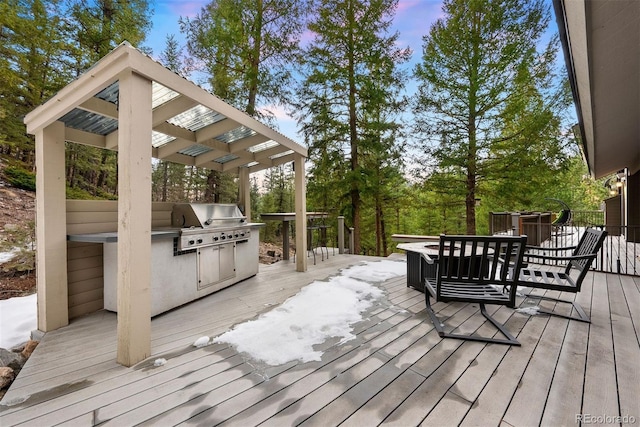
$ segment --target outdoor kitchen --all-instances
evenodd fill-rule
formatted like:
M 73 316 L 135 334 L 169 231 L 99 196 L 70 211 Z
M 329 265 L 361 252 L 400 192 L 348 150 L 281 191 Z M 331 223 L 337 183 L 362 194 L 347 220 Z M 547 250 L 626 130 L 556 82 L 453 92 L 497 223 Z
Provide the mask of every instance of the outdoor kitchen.
M 306 190 L 304 162 L 308 154 L 306 148 L 163 66 L 125 41 L 50 99 L 24 117 L 27 133 L 35 136 L 37 194 L 36 261 L 38 288 L 38 331 L 49 332 L 66 326 L 74 319 L 107 308 L 118 312 L 116 362 L 129 367 L 151 355 L 151 317 L 231 285 L 256 274 L 259 260 L 258 224 L 251 224 L 251 175 L 266 169 L 293 162 L 295 174 L 296 247 L 306 247 Z M 181 212 L 173 215 L 171 203 L 152 201 L 151 172 L 153 159 L 228 173 L 237 177 L 238 191 L 237 202 L 246 218 L 227 211 L 219 217 Z M 68 144 L 80 144 L 117 152 L 117 200 L 67 200 L 65 182 L 65 152 Z M 307 257 L 297 257 L 294 267 L 299 273 L 307 270 Z
M 154 228 L 151 232 L 151 316 L 157 315 L 242 281 L 258 273 L 259 229 L 264 223 L 249 223 L 236 204 L 213 204 L 181 203 L 173 205 L 171 213 L 171 227 Z M 117 274 L 118 237 L 116 232 L 76 234 L 67 236 L 69 241 L 103 243 L 104 309 L 117 312 Z

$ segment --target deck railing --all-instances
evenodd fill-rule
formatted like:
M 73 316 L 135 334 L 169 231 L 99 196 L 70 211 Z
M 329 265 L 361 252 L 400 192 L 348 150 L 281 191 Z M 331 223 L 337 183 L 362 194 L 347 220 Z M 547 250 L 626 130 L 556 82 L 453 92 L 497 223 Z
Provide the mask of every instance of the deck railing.
M 577 212 L 572 223 L 561 226 L 555 226 L 551 224 L 536 224 L 535 234 L 544 236 L 543 241 L 528 243 L 543 247 L 573 247 L 577 245 L 584 231 L 588 226 L 606 230 L 608 235 L 592 267 L 593 270 L 609 273 L 640 276 L 640 226 L 632 226 L 610 225 L 594 222 L 605 217 L 597 211 L 584 212 Z M 493 229 L 495 234 L 529 234 L 525 226 L 521 232 L 514 227 L 508 228 L 503 225 L 505 215 L 500 215 L 504 218 L 498 220 Z M 570 255 L 571 249 L 558 253 L 559 256 Z M 536 251 L 544 255 L 544 249 Z M 550 251 L 547 255 L 554 255 Z M 557 262 L 553 265 L 562 265 Z
M 354 242 L 354 227 L 348 227 L 345 223 L 345 216 L 337 216 L 338 224 L 337 228 L 338 234 L 338 248 L 339 254 L 350 253 L 348 254 L 353 254 Z M 345 248 L 345 235 L 346 237 L 346 242 L 348 246 Z

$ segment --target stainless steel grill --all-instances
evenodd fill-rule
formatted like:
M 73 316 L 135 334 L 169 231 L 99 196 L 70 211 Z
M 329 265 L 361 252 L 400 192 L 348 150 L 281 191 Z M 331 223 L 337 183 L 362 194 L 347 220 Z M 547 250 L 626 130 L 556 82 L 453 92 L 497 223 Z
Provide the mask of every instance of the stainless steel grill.
M 195 249 L 218 244 L 246 240 L 251 236 L 251 228 L 239 208 L 233 204 L 204 204 L 185 203 L 174 205 L 172 212 L 172 226 L 180 228 L 180 236 L 178 240 L 178 250 L 184 250 Z

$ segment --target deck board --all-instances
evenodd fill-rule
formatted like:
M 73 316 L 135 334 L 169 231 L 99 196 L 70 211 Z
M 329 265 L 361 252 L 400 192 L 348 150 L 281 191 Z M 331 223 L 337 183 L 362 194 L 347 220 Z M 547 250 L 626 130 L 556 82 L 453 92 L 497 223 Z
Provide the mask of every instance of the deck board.
M 580 293 L 560 296 L 578 301 L 592 317 L 591 324 L 543 315 L 529 316 L 504 307 L 487 307 L 523 344 L 517 347 L 440 338 L 426 315 L 424 295 L 406 285 L 405 276 L 384 282 L 385 297 L 369 310 L 363 321 L 354 326 L 355 339 L 340 345 L 331 339 L 317 347 L 324 351 L 321 361 L 304 363 L 293 362 L 273 367 L 254 362 L 222 343 L 198 349 L 190 345 L 200 336 L 214 336 L 273 308 L 314 280 L 324 280 L 342 268 L 373 258 L 343 255 L 316 262 L 307 273 L 295 273 L 292 262 L 261 266 L 258 276 L 152 319 L 152 358 L 129 369 L 115 363 L 116 314 L 103 311 L 76 319 L 68 326 L 46 335 L 0 405 L 1 426 L 26 425 L 219 425 L 239 426 L 266 425 L 351 426 L 374 425 L 573 425 L 578 414 L 640 417 L 640 379 L 635 361 L 640 357 L 640 278 L 590 272 Z M 496 332 L 480 315 L 476 304 L 436 303 L 433 308 L 449 330 L 493 336 Z M 169 363 L 154 368 L 153 361 L 163 356 Z

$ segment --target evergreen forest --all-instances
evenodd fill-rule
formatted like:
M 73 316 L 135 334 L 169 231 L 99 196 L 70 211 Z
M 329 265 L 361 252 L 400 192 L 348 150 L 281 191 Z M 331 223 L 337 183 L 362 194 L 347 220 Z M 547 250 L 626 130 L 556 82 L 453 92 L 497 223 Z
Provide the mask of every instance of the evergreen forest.
M 237 108 L 277 129 L 274 108 L 284 109 L 297 120 L 298 142 L 308 147 L 307 172 L 307 210 L 345 216 L 347 225 L 353 227 L 356 252 L 382 256 L 393 250 L 390 234 L 487 234 L 489 212 L 561 210 L 551 199 L 561 199 L 575 210 L 597 210 L 606 194 L 604 187 L 589 176 L 573 127 L 576 119 L 550 1 L 544 0 L 442 0 L 440 19 L 423 29 L 421 51 L 402 46 L 402 34 L 392 28 L 400 0 L 211 0 L 194 16 L 180 18 L 181 44 L 175 34 L 167 34 L 162 52 L 154 52 L 146 45 L 154 11 L 152 0 L 1 0 L 0 5 L 0 162 L 5 180 L 17 187 L 35 190 L 34 138 L 26 133 L 23 118 L 125 40 L 173 71 L 190 79 Z M 237 176 L 154 160 L 151 198 L 155 201 L 236 203 L 238 198 Z M 66 150 L 67 197 L 71 199 L 117 199 L 117 152 L 69 143 Z M 293 171 L 287 164 L 252 177 L 252 210 L 255 221 L 261 212 L 288 212 L 294 210 Z M 278 240 L 277 223 L 266 227 L 263 240 Z

